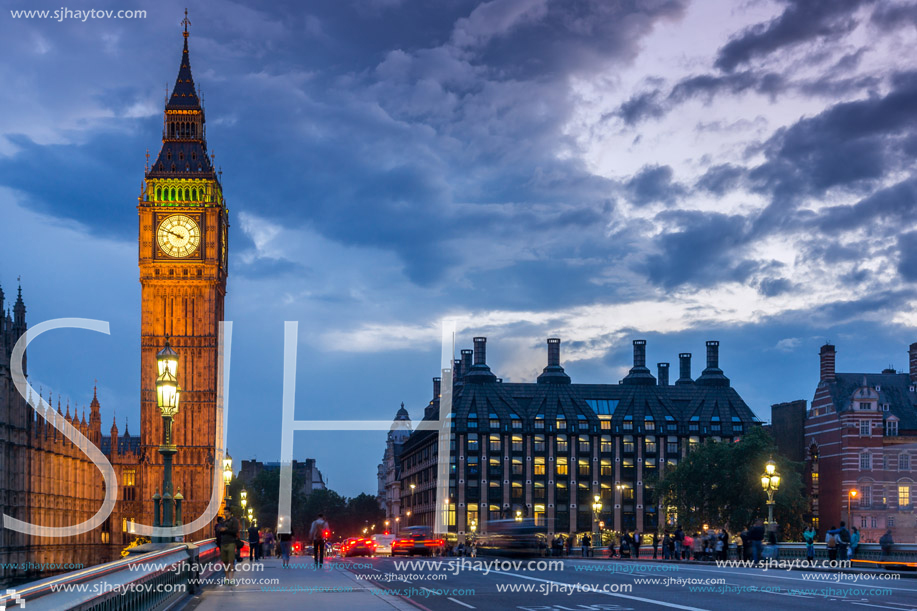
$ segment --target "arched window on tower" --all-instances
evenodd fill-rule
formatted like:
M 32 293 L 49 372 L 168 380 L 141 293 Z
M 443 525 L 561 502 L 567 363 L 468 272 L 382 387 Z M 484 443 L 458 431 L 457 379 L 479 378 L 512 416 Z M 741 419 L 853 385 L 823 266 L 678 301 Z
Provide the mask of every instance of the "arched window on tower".
M 175 188 L 172 188 L 170 194 L 170 201 L 175 201 L 176 197 L 176 195 Z
M 190 190 L 186 188 L 184 192 L 184 200 L 188 201 L 189 199 L 190 201 Z
M 197 199 L 197 190 L 196 188 L 191 190 L 191 199 L 194 201 L 198 200 Z
M 161 201 L 161 188 L 157 188 L 156 191 L 156 201 Z

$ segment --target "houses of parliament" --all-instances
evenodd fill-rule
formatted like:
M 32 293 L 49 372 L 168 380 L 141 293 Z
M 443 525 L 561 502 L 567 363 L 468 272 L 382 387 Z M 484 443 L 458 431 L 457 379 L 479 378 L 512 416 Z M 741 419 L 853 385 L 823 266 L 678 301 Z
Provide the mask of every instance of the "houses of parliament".
M 138 260 L 141 289 L 140 422 L 138 435 L 119 430 L 114 421 L 104 434 L 100 405 L 105 401 L 94 389 L 88 413 L 56 400 L 56 410 L 41 411 L 37 397 L 22 397 L 13 384 L 10 361 L 14 344 L 27 332 L 26 307 L 20 286 L 11 309 L 0 289 L 0 512 L 31 524 L 56 527 L 79 524 L 93 516 L 102 504 L 104 493 L 102 474 L 79 447 L 67 439 L 50 423 L 64 418 L 105 454 L 117 473 L 118 495 L 114 512 L 98 529 L 73 537 L 37 537 L 0 527 L 0 584 L 47 576 L 47 571 L 35 573 L 35 565 L 66 569 L 71 564 L 91 565 L 115 559 L 137 536 L 131 523 L 153 525 L 153 495 L 162 489 L 163 473 L 160 446 L 163 424 L 156 400 L 156 354 L 168 341 L 179 356 L 180 409 L 172 428 L 178 451 L 173 460 L 173 488 L 184 497 L 182 522 L 189 523 L 203 513 L 210 499 L 215 461 L 221 395 L 218 391 L 218 329 L 223 318 L 228 264 L 228 216 L 219 176 L 207 151 L 205 115 L 191 72 L 187 17 L 178 77 L 165 106 L 161 150 L 153 165 L 147 165 L 138 205 Z M 209 535 L 209 527 L 185 538 L 196 541 Z

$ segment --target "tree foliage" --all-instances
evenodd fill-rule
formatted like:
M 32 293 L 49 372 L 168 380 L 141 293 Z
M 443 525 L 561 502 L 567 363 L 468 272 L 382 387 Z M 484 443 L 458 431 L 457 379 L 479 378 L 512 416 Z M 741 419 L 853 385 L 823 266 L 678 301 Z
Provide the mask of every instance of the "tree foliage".
M 766 495 L 760 483 L 766 461 L 772 457 L 782 478 L 775 496 L 775 518 L 781 530 L 781 537 L 786 540 L 800 539 L 806 505 L 801 474 L 803 464 L 790 461 L 778 455 L 775 443 L 769 432 L 760 427 L 754 427 L 736 443 L 707 441 L 692 451 L 674 468 L 667 471 L 656 487 L 664 506 L 673 508 L 677 511 L 679 523 L 686 529 L 699 530 L 704 523 L 716 528 L 724 527 L 731 532 L 739 531 L 758 518 L 767 519 Z
M 333 538 L 344 538 L 361 534 L 364 528 L 376 525 L 376 530 L 381 530 L 384 520 L 384 513 L 373 495 L 363 493 L 351 498 L 346 498 L 332 490 L 324 489 L 315 490 L 308 494 L 303 493 L 303 479 L 294 471 L 292 485 L 292 526 L 295 539 L 306 539 L 312 523 L 321 512 L 333 530 Z M 259 526 L 277 527 L 280 475 L 279 469 L 265 469 L 253 480 L 247 484 L 235 479 L 229 488 L 235 510 L 239 512 L 239 493 L 244 486 L 248 493 L 248 502 L 258 519 Z

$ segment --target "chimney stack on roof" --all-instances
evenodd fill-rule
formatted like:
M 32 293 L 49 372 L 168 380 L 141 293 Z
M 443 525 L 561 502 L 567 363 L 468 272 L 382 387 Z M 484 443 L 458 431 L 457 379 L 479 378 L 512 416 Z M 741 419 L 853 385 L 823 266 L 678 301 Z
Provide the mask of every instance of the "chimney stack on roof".
M 472 365 L 473 350 L 469 349 L 461 349 L 462 374 L 463 376 L 468 373 Z
M 486 365 L 486 337 L 475 337 L 473 340 L 473 361 L 474 365 Z
M 555 367 L 560 366 L 560 344 L 561 340 L 558 338 L 547 338 L 548 350 L 548 360 L 547 365 L 550 367 Z
M 670 364 L 667 362 L 661 362 L 657 364 L 657 369 L 658 373 L 657 377 L 659 386 L 669 386 L 669 370 Z
M 911 382 L 917 382 L 917 343 L 912 343 L 909 348 L 909 376 Z
M 634 368 L 644 368 L 646 359 L 646 340 L 633 340 L 633 364 Z
M 692 384 L 693 380 L 691 376 L 691 361 L 692 353 L 679 353 L 679 378 L 676 382 L 676 385 Z

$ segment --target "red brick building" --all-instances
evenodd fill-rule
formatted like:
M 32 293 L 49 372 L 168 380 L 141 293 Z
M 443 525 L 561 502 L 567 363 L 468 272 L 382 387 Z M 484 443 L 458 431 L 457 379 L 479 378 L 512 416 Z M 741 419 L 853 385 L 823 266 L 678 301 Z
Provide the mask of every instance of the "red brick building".
M 820 352 L 820 379 L 805 424 L 807 479 L 812 506 L 813 519 L 820 533 L 843 520 L 860 529 L 862 542 L 875 542 L 887 529 L 891 529 L 897 543 L 917 543 L 914 512 L 917 487 L 914 468 L 917 464 L 917 342 L 909 348 L 909 373 L 886 369 L 879 373 L 836 373 L 835 368 L 835 347 L 827 343 Z

